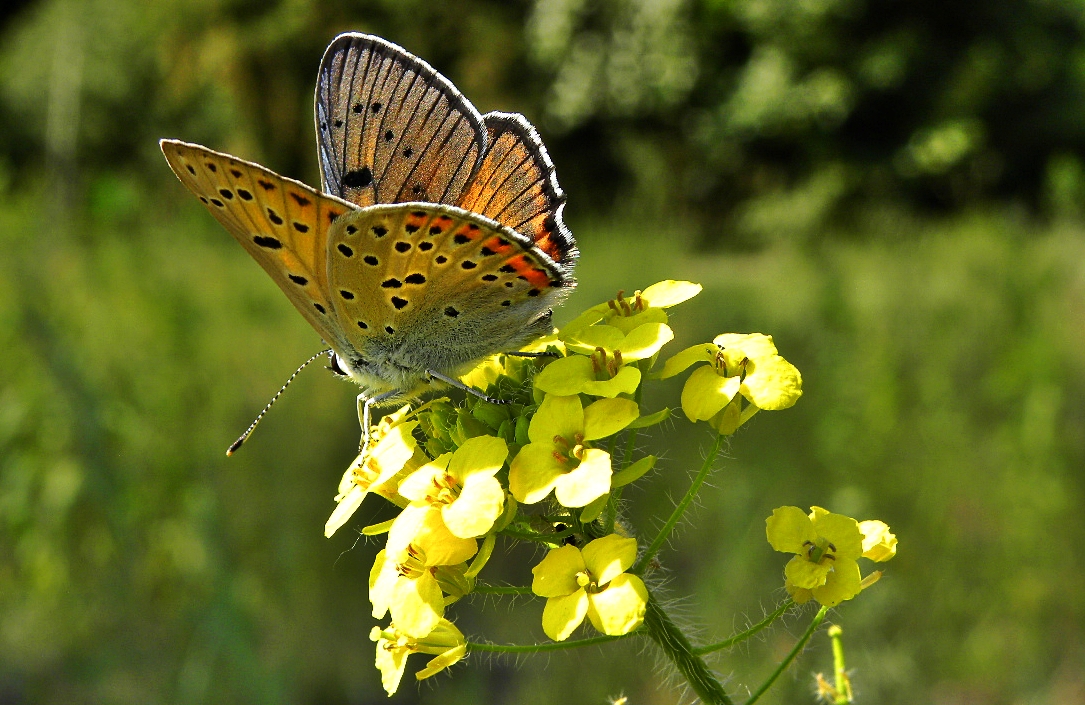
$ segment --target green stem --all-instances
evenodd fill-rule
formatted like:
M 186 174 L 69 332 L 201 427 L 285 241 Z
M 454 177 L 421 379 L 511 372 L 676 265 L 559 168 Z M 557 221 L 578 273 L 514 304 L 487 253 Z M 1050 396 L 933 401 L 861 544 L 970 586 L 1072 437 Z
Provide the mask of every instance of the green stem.
M 511 528 L 506 528 L 496 533 L 512 538 L 527 541 L 531 541 L 551 545 L 560 543 L 565 538 L 574 534 L 576 532 L 571 529 L 565 531 L 548 534 L 540 534 L 531 532 L 521 531 Z
M 522 586 L 510 586 L 484 585 L 476 583 L 472 591 L 476 593 L 503 595 L 533 595 L 531 588 Z
M 695 648 L 693 652 L 698 655 L 703 655 L 727 648 L 747 639 L 770 625 L 794 604 L 789 598 L 783 602 L 778 608 L 767 616 L 761 621 L 746 630 L 720 642 Z
M 790 652 L 769 677 L 746 702 L 745 705 L 753 705 L 773 684 L 778 677 L 782 674 L 801 651 L 824 619 L 828 611 L 828 607 L 823 606 L 818 612 L 805 632 Z
M 618 640 L 633 636 L 639 636 L 643 632 L 635 631 L 625 635 L 615 636 L 601 636 L 582 639 L 578 640 L 531 645 L 504 645 L 470 642 L 466 643 L 468 651 L 481 651 L 503 653 L 534 653 L 555 651 L 599 644 Z
M 844 705 L 853 701 L 850 680 L 847 675 L 845 660 L 841 636 L 843 631 L 839 625 L 831 625 L 828 630 L 831 641 L 834 660 L 834 684 L 836 691 L 835 705 Z
M 604 534 L 613 534 L 617 516 L 617 510 L 621 497 L 623 488 L 616 488 L 611 492 L 607 506 L 604 525 Z M 629 429 L 625 455 L 621 469 L 628 468 L 631 463 L 637 436 L 637 429 Z M 639 407 L 642 399 L 643 385 L 638 385 L 634 395 L 634 400 Z M 617 434 L 611 438 L 610 455 L 614 457 L 617 438 Z M 643 360 L 636 364 L 642 373 L 642 380 L 645 373 Z
M 659 533 L 629 572 L 640 575 L 650 561 L 661 548 L 691 502 L 706 478 L 725 440 L 725 436 L 717 435 L 714 443 L 696 477 L 685 495 L 676 507 Z
M 691 688 L 705 705 L 732 705 L 732 701 L 727 695 L 723 687 L 705 663 L 695 652 L 686 636 L 674 623 L 658 604 L 654 598 L 650 598 L 647 604 L 644 626 L 649 636 L 656 642 L 686 680 Z

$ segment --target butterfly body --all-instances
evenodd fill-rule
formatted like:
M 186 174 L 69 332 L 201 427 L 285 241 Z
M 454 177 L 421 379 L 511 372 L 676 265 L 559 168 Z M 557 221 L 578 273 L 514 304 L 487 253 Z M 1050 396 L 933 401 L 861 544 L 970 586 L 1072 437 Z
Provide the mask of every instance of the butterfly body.
M 455 378 L 484 356 L 516 349 L 551 330 L 551 311 L 576 285 L 571 273 L 578 253 L 561 217 L 565 198 L 556 181 L 554 169 L 534 128 L 522 116 L 502 113 L 480 115 L 455 87 L 423 61 L 382 38 L 347 33 L 332 41 L 321 64 L 316 91 L 316 115 L 323 193 L 250 162 L 197 145 L 163 139 L 163 153 L 179 178 L 257 261 L 334 351 L 333 369 L 360 384 L 364 399 L 392 402 L 419 395 L 434 379 Z

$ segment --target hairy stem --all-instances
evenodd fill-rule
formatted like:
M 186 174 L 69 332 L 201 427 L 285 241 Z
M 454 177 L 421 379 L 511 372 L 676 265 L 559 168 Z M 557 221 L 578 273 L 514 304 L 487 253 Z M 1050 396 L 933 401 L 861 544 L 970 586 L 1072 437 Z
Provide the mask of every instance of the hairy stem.
M 686 636 L 662 609 L 654 598 L 650 598 L 647 605 L 644 627 L 650 637 L 656 642 L 686 680 L 691 688 L 705 705 L 732 705 L 732 701 L 727 695 L 723 687 L 705 663 L 695 652 Z
M 643 633 L 638 630 L 625 635 L 611 636 L 606 635 L 570 641 L 548 643 L 533 645 L 505 645 L 470 642 L 466 643 L 468 651 L 480 651 L 502 653 L 535 653 L 555 651 L 599 644 L 618 640 L 634 636 L 638 636 Z
M 773 684 L 778 677 L 782 674 L 801 651 L 825 618 L 829 608 L 822 606 L 805 632 L 790 652 L 769 677 L 751 696 L 744 705 L 753 705 Z
M 475 593 L 506 595 L 533 595 L 531 588 L 523 586 L 512 586 L 488 585 L 476 583 L 473 589 Z
M 768 615 L 761 621 L 747 629 L 725 640 L 715 643 L 695 648 L 694 653 L 698 655 L 703 655 L 727 648 L 747 639 L 770 625 L 790 608 L 794 603 L 789 599 L 783 602 L 777 609 Z
M 640 575 L 665 542 L 696 495 L 711 469 L 718 454 L 725 440 L 725 436 L 717 435 L 714 444 L 706 457 L 702 466 L 685 495 L 675 508 L 671 515 L 656 537 L 644 552 L 629 572 Z

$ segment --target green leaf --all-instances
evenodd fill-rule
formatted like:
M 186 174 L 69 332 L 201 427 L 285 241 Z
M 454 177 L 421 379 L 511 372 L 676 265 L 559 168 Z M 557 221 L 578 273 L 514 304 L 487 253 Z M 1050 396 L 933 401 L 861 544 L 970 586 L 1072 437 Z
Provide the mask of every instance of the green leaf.
M 632 483 L 641 477 L 653 468 L 657 459 L 655 456 L 649 455 L 633 463 L 626 468 L 614 474 L 612 478 L 612 488 L 617 488 Z
M 637 429 L 649 427 L 657 424 L 671 417 L 671 410 L 665 407 L 661 410 L 652 414 L 638 418 L 629 424 L 626 428 Z
M 606 506 L 610 495 L 607 493 L 594 500 L 583 508 L 580 515 L 580 522 L 586 524 L 591 522 L 598 518 Z

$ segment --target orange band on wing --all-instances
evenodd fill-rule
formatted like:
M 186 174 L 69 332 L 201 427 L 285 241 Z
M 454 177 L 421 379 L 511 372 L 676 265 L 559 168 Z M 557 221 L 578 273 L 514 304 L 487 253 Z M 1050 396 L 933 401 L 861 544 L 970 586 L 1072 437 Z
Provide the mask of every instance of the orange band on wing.
M 521 255 L 509 259 L 507 264 L 513 268 L 518 275 L 526 280 L 534 286 L 541 288 L 549 285 L 550 281 L 549 275 L 544 271 L 535 267 L 533 263 L 525 255 Z

